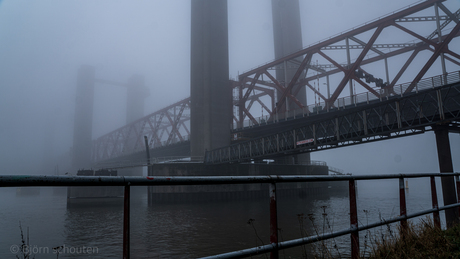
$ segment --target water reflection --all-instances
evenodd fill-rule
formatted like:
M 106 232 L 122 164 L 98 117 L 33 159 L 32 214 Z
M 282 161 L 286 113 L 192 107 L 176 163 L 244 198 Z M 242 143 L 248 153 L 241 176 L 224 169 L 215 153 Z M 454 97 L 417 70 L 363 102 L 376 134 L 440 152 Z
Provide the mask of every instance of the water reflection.
M 115 205 L 109 206 L 104 206 L 104 204 L 92 204 L 91 207 L 85 206 L 74 206 L 68 207 L 65 216 L 64 228 L 65 238 L 64 244 L 68 247 L 73 247 L 77 248 L 88 247 L 96 248 L 96 255 L 92 254 L 93 258 L 105 258 L 115 258 L 120 256 L 122 252 L 122 233 L 123 207 Z M 83 255 L 69 251 L 65 251 L 65 255 L 59 256 L 63 258 L 72 258 L 81 256 Z
M 134 258 L 191 258 L 216 254 L 252 247 L 269 242 L 269 234 L 268 199 L 241 201 L 171 204 L 154 204 L 148 207 L 145 192 L 132 196 L 131 217 L 131 252 Z M 9 250 L 11 245 L 20 243 L 19 221 L 25 226 L 30 228 L 30 241 L 32 245 L 51 247 L 63 245 L 70 247 L 97 247 L 99 252 L 88 257 L 95 258 L 120 258 L 122 253 L 122 231 L 123 209 L 122 205 L 112 206 L 97 205 L 80 207 L 66 207 L 66 195 L 53 195 L 53 191 L 41 191 L 39 196 L 16 197 L 16 192 L 3 187 L 0 191 L 1 196 L 0 203 L 0 258 L 9 258 L 14 257 Z M 349 197 L 326 197 L 316 198 L 278 198 L 280 240 L 288 240 L 325 232 L 331 232 L 349 228 Z M 399 215 L 398 180 L 386 180 L 384 181 L 363 181 L 358 183 L 358 213 L 359 225 L 363 225 Z M 339 254 L 344 257 L 349 256 L 350 248 L 349 235 L 327 241 L 329 251 L 323 251 L 319 245 L 294 248 L 279 252 L 283 256 L 297 258 L 310 255 L 311 251 Z M 411 213 L 431 207 L 431 203 L 428 179 L 409 180 L 410 188 L 407 197 L 407 212 Z M 370 243 L 370 234 L 377 235 L 388 230 L 385 226 L 360 233 L 361 251 L 369 250 L 365 245 Z M 67 253 L 59 256 L 59 258 L 87 257 L 80 254 Z M 36 255 L 36 258 L 56 258 L 56 255 Z

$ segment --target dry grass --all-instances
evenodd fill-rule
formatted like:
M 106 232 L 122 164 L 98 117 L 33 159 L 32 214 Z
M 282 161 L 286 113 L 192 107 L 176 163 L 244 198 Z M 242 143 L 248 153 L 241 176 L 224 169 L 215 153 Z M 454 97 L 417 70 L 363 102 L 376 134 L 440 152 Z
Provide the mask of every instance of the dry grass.
M 381 239 L 375 238 L 372 243 L 371 255 L 365 257 L 378 259 L 383 258 L 389 259 L 394 258 L 460 258 L 460 225 L 457 225 L 447 230 L 442 230 L 439 228 L 435 227 L 431 220 L 423 220 L 418 224 L 413 224 L 409 223 L 406 231 L 400 228 L 399 229 L 399 235 L 392 237 L 394 238 Z

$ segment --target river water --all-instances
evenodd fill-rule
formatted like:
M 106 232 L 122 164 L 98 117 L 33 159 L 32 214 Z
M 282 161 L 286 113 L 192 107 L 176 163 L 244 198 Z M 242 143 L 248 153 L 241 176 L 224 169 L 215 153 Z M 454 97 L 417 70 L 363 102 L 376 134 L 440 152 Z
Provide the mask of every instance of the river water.
M 132 187 L 133 193 L 131 204 L 131 250 L 132 258 L 193 258 L 210 255 L 267 244 L 269 239 L 268 200 L 194 203 L 184 204 L 156 204 L 148 207 L 146 195 L 142 195 L 143 191 Z M 27 231 L 29 250 L 38 258 L 121 258 L 122 250 L 122 229 L 123 207 L 119 205 L 67 207 L 65 193 L 58 194 L 51 188 L 41 188 L 40 195 L 18 196 L 15 188 L 0 188 L 0 258 L 15 258 L 23 240 L 27 242 Z M 315 198 L 282 198 L 278 199 L 280 240 L 288 240 L 318 233 L 342 230 L 349 227 L 349 203 L 348 196 L 326 196 Z M 381 180 L 379 181 L 359 181 L 358 186 L 358 214 L 360 226 L 399 215 L 399 197 L 398 180 Z M 317 245 L 307 246 L 280 251 L 281 258 L 300 258 L 310 255 L 312 251 L 350 257 L 350 240 L 348 235 L 327 242 L 328 251 Z M 408 179 L 409 188 L 406 192 L 408 213 L 431 208 L 429 179 Z M 387 226 L 360 233 L 361 251 L 369 251 L 370 236 L 378 236 L 382 233 L 389 234 Z M 441 205 L 440 183 L 437 183 L 439 201 Z M 51 248 L 62 246 L 59 255 Z M 21 236 L 20 223 L 23 231 L 23 239 Z M 395 231 L 394 223 L 390 230 Z M 259 258 L 268 258 L 265 254 Z

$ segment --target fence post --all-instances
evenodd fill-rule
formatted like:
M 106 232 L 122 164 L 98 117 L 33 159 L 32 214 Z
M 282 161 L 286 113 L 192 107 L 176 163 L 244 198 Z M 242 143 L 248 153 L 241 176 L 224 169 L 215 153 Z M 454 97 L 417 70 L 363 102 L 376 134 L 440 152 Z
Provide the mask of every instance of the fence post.
M 405 216 L 407 215 L 406 206 L 405 190 L 404 185 L 404 178 L 400 177 L 402 178 L 399 178 L 399 189 L 400 207 L 400 216 Z M 407 228 L 407 219 L 403 219 L 402 221 L 401 219 L 401 226 L 403 231 L 405 231 Z
M 435 180 L 434 176 L 431 176 L 430 179 L 431 189 L 432 207 L 436 209 L 438 209 L 438 204 L 436 188 Z M 433 217 L 434 225 L 439 228 L 441 227 L 440 222 L 439 210 L 435 212 L 433 212 Z
M 355 230 L 357 231 L 352 232 L 351 235 L 351 258 L 356 259 L 360 258 L 359 257 L 359 234 L 357 230 L 358 226 L 357 212 L 356 191 L 355 180 L 349 180 L 349 188 L 350 210 L 350 228 Z
M 460 203 L 460 179 L 458 175 L 456 177 L 456 182 L 457 198 L 457 202 Z M 459 213 L 460 216 L 460 207 L 458 207 Z
M 273 182 L 269 184 L 270 205 L 269 203 L 270 211 L 270 243 L 276 247 L 276 250 L 270 253 L 270 258 L 273 259 L 277 259 L 279 258 L 278 251 L 277 246 L 278 248 L 278 230 L 277 213 L 276 192 L 276 184 L 277 183 Z
M 124 199 L 123 230 L 123 259 L 129 259 L 130 257 L 130 183 L 124 187 Z

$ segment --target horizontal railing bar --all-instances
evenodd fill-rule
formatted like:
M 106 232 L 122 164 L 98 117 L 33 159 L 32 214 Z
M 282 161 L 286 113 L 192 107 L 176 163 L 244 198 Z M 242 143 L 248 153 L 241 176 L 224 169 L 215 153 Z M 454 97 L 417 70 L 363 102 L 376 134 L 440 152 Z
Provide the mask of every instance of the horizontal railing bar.
M 460 173 L 428 173 L 373 175 L 343 175 L 321 176 L 293 175 L 244 176 L 149 176 L 145 177 L 129 176 L 44 176 L 22 175 L 4 175 L 0 176 L 0 187 L 40 186 L 124 186 L 128 185 L 135 186 L 178 185 L 205 185 L 228 184 L 278 183 L 297 182 L 343 181 L 354 180 L 374 180 L 387 179 L 410 178 L 417 178 L 433 176 L 436 177 L 443 177 L 460 176 Z
M 415 213 L 410 214 L 403 216 L 399 216 L 388 220 L 384 220 L 356 228 L 352 228 L 326 234 L 313 236 L 297 239 L 279 242 L 277 248 L 274 244 L 270 244 L 232 252 L 216 255 L 200 258 L 203 259 L 215 259 L 242 258 L 259 254 L 270 252 L 276 249 L 281 250 L 290 248 L 315 242 L 329 239 L 349 234 L 356 231 L 361 231 L 400 221 L 405 219 L 409 219 L 428 214 L 438 211 L 445 210 L 453 208 L 460 207 L 460 203 L 456 203 L 441 207 L 426 210 Z

